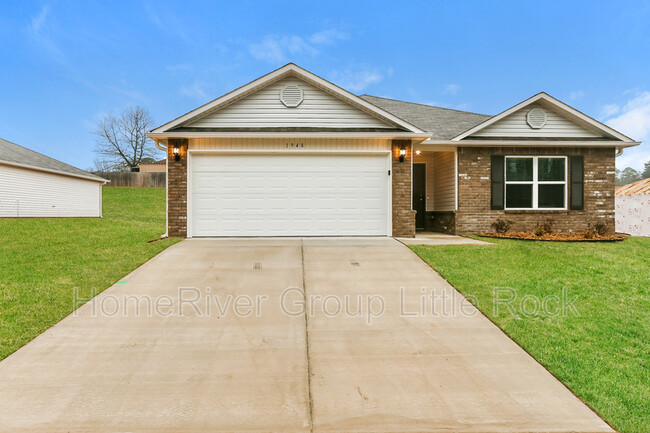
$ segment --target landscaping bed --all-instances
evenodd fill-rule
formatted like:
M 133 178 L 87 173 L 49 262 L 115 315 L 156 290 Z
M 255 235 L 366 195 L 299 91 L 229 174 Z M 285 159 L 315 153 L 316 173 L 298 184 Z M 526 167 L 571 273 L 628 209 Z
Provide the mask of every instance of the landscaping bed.
M 622 241 L 630 236 L 621 233 L 607 234 L 603 235 L 587 231 L 586 232 L 566 233 L 551 233 L 537 234 L 534 232 L 508 232 L 504 233 L 488 232 L 483 232 L 479 233 L 480 236 L 487 237 L 509 239 L 564 242 L 613 242 Z

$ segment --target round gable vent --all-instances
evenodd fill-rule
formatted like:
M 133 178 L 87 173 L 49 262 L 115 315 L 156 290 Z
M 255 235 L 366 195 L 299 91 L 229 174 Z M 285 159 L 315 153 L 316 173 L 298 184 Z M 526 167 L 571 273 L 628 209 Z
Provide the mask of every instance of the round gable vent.
M 303 92 L 301 88 L 295 85 L 288 85 L 281 89 L 280 94 L 280 100 L 286 107 L 293 108 L 298 106 L 302 103 L 303 99 Z
M 539 108 L 534 108 L 527 112 L 526 119 L 527 123 L 531 128 L 536 129 L 540 129 L 544 127 L 546 123 L 547 119 L 546 113 L 543 109 Z

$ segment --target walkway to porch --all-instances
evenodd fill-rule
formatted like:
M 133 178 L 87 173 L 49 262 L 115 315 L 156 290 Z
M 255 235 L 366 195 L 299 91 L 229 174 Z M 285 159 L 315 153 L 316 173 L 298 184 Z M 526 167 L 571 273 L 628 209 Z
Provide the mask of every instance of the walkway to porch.
M 399 241 L 406 245 L 432 245 L 436 246 L 455 245 L 484 245 L 488 246 L 495 245 L 492 243 L 473 239 L 461 236 L 434 232 L 417 232 L 415 238 L 395 238 Z

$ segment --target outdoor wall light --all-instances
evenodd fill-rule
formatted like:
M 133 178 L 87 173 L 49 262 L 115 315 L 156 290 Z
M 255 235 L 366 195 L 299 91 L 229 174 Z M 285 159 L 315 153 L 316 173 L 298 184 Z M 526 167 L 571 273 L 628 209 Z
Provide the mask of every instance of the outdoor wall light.
M 407 152 L 405 146 L 403 146 L 400 148 L 399 155 L 399 160 L 400 162 L 404 162 L 405 158 Z
M 421 151 L 420 150 L 416 150 L 415 153 L 417 156 L 421 155 Z
M 175 159 L 175 161 L 180 161 L 180 147 L 178 146 L 174 146 L 172 151 L 174 155 Z

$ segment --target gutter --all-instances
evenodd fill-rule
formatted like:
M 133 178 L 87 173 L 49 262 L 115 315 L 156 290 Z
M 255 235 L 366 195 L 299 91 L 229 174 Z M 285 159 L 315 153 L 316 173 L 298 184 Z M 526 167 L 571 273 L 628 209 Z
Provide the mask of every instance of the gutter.
M 456 147 L 553 147 L 607 147 L 626 148 L 640 145 L 642 142 L 632 142 L 589 140 L 509 140 L 437 140 L 427 139 L 419 144 L 428 145 L 455 146 Z
M 166 138 L 269 138 L 367 138 L 410 139 L 416 139 L 423 140 L 430 137 L 430 133 L 394 132 L 170 132 L 156 133 L 150 132 L 145 135 L 155 141 Z M 157 144 L 158 148 L 161 147 Z

